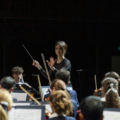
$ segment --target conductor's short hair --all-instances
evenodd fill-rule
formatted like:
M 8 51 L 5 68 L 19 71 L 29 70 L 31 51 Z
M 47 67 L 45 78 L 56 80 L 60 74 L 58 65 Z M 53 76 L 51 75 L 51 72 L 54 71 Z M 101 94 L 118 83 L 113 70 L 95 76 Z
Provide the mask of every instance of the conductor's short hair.
M 56 72 L 55 77 L 56 79 L 60 79 L 65 82 L 66 85 L 70 79 L 70 72 L 68 70 L 62 69 L 60 69 Z
M 8 76 L 2 78 L 0 83 L 2 88 L 9 90 L 14 87 L 15 87 L 15 82 L 13 78 Z

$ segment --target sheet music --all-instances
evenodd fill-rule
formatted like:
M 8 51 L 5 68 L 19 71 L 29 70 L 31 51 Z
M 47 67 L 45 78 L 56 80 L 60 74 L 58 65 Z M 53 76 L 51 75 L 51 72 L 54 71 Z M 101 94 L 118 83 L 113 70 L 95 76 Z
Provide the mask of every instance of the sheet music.
M 8 111 L 9 120 L 41 120 L 41 113 L 42 113 L 41 109 L 16 109 L 12 108 L 12 109 L 9 113 Z
M 103 114 L 104 114 L 104 118 L 102 119 L 107 120 L 120 120 L 120 112 L 112 111 L 104 111 Z
M 41 105 L 45 106 L 46 109 L 51 113 L 52 113 L 52 110 L 50 104 L 43 104 Z
M 17 101 L 26 101 L 27 95 L 26 93 L 15 93 L 17 92 L 13 93 L 15 92 L 11 92 L 12 97 L 17 99 Z
M 23 106 L 26 105 L 24 106 L 29 105 L 31 104 L 26 102 L 27 103 L 21 103 L 17 102 L 19 103 L 13 103 L 12 106 Z

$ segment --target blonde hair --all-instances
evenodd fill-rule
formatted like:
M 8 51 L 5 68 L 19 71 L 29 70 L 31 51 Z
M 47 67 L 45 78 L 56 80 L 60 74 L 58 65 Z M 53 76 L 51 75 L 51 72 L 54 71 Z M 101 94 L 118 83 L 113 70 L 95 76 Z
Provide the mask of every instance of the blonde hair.
M 12 102 L 13 102 L 11 94 L 5 89 L 0 89 L 0 102 L 1 104 L 1 102 L 5 102 L 9 104 L 7 106 L 8 110 L 12 107 Z M 8 120 L 8 116 L 2 105 L 0 104 L 0 115 L 0 120 Z
M 106 97 L 106 107 L 109 108 L 120 108 L 120 104 L 119 101 L 120 103 L 119 98 L 118 92 L 116 92 L 118 88 L 118 81 L 116 79 L 109 77 L 107 78 L 106 78 L 102 81 L 102 85 L 104 89 L 105 99 Z M 113 87 L 113 91 L 112 88 L 110 86 L 112 83 Z
M 70 115 L 72 113 L 73 107 L 71 102 L 69 98 L 65 92 L 61 90 L 57 90 L 59 91 L 56 91 L 52 94 L 51 95 L 49 100 L 52 104 L 52 107 L 58 115 L 63 115 L 61 114 Z

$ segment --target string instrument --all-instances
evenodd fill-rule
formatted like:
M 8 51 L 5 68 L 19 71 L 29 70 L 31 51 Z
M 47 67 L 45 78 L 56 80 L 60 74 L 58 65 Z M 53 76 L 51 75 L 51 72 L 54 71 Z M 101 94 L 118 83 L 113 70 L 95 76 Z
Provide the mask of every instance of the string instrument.
M 49 73 L 47 67 L 45 60 L 44 54 L 41 54 L 44 65 L 47 75 L 49 81 L 49 85 L 51 85 L 51 81 Z M 49 97 L 45 99 L 45 101 L 49 101 Z M 50 92 L 50 90 L 49 88 L 47 92 L 51 93 Z
M 27 93 L 28 96 L 32 98 L 30 99 L 32 99 L 39 105 L 41 105 L 41 103 L 36 99 L 23 87 L 21 86 L 23 85 L 19 85 L 19 86 L 21 89 L 22 90 L 26 93 Z M 51 114 L 49 110 L 45 108 L 45 113 L 47 117 L 48 115 L 48 118 Z
M 34 100 L 38 105 L 42 105 L 41 104 L 38 100 L 37 102 L 37 99 L 36 99 L 28 92 L 20 85 L 19 86 L 24 92 L 28 94 L 29 97 L 30 95 L 30 98 Z M 50 86 L 51 84 L 51 82 L 49 74 L 47 68 L 45 61 L 44 55 L 42 54 L 41 53 L 42 57 L 46 71 L 48 78 Z M 34 59 L 33 58 L 25 46 L 22 44 L 22 45 L 32 60 L 33 62 Z M 41 91 L 42 91 L 40 86 L 41 86 L 40 79 L 40 78 L 41 77 L 37 76 L 40 90 Z M 49 110 L 45 109 L 46 111 L 46 116 L 48 116 L 49 117 L 51 113 L 50 114 Z M 43 102 L 43 97 L 42 92 L 41 93 L 41 98 Z

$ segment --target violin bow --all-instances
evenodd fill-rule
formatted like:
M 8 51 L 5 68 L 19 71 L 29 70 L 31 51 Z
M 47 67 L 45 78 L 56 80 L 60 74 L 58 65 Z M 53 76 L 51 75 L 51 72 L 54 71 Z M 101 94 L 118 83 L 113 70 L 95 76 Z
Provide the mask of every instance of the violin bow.
M 41 106 L 42 104 L 36 99 L 31 95 L 30 94 L 22 85 L 19 85 L 19 86 L 21 89 L 22 90 L 26 93 L 27 93 L 27 95 L 33 99 L 37 104 Z M 45 108 L 46 112 L 50 113 L 50 112 L 47 108 L 46 110 Z
M 41 76 L 37 75 L 38 82 L 40 91 L 42 101 L 44 101 L 42 91 L 41 86 L 40 77 Z
M 45 60 L 44 54 L 41 54 L 42 58 L 46 71 L 49 82 L 49 85 L 51 85 L 51 81 L 47 67 Z
M 94 75 L 95 85 L 96 91 L 97 89 L 97 84 L 96 75 Z

